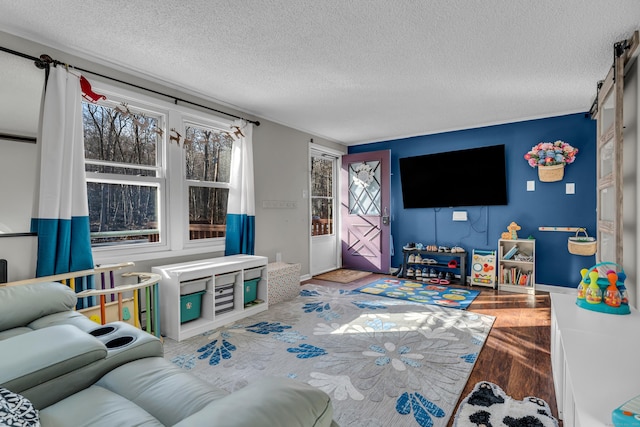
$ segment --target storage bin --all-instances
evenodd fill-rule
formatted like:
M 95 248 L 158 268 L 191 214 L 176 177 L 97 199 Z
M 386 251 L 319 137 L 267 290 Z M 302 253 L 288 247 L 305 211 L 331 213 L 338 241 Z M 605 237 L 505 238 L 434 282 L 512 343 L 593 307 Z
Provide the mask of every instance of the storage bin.
M 187 295 L 199 292 L 206 291 L 207 282 L 211 279 L 208 277 L 206 278 L 200 278 L 182 282 L 180 282 L 180 295 Z
M 215 276 L 215 287 L 234 283 L 239 272 L 232 272 L 234 273 L 229 273 Z
M 233 300 L 229 300 L 231 301 L 216 301 L 215 306 L 215 314 L 218 315 L 231 311 L 234 309 L 234 304 Z
M 215 296 L 214 294 L 215 302 L 215 314 L 221 314 L 228 311 L 232 310 L 234 307 L 234 282 L 229 284 L 221 285 L 215 287 Z
M 268 276 L 268 302 L 269 306 L 280 302 L 294 299 L 300 294 L 300 278 L 301 264 L 297 263 L 274 262 L 268 264 L 267 268 Z
M 180 298 L 180 322 L 183 323 L 199 318 L 201 310 L 202 297 L 205 291 L 198 292 L 186 295 L 182 295 Z
M 255 278 L 257 279 L 245 280 L 244 283 L 244 303 L 245 305 L 254 301 L 257 297 L 257 285 L 261 278 Z
M 265 267 L 258 267 L 256 268 L 248 269 L 244 271 L 244 280 L 247 281 L 253 279 L 260 278 L 262 275 L 262 271 Z

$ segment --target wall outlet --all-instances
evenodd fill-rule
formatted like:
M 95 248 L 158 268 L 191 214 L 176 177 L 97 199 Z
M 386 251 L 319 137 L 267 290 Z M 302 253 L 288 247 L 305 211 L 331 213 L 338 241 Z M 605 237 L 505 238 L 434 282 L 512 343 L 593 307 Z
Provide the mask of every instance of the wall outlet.
M 566 183 L 566 194 L 575 194 L 575 183 Z

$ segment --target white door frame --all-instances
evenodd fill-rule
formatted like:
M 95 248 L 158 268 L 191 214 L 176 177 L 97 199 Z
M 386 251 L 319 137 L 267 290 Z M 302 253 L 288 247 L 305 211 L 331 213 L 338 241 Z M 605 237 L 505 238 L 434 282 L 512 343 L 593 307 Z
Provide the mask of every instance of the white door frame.
M 314 238 L 311 235 L 312 219 L 311 217 L 312 207 L 310 167 L 312 155 L 317 154 L 330 156 L 336 159 L 334 174 L 334 207 L 333 228 L 336 241 L 336 255 L 335 264 L 336 268 L 340 268 L 342 264 L 341 256 L 340 213 L 340 197 L 341 181 L 340 183 L 341 158 L 344 153 L 321 145 L 310 142 L 308 153 L 308 171 L 307 175 L 308 183 L 308 210 L 309 214 L 307 219 L 308 225 L 307 229 L 309 233 L 309 267 L 311 276 L 317 275 L 330 270 L 318 271 L 313 271 L 313 255 L 314 257 L 313 242 Z

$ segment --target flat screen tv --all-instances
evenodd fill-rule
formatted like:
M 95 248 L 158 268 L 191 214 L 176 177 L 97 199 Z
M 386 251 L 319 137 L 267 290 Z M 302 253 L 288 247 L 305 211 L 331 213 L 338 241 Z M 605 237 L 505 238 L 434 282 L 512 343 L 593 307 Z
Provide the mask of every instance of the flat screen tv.
M 505 145 L 490 146 L 409 157 L 399 159 L 401 183 L 404 208 L 425 208 L 473 206 L 507 205 L 507 193 L 505 151 Z

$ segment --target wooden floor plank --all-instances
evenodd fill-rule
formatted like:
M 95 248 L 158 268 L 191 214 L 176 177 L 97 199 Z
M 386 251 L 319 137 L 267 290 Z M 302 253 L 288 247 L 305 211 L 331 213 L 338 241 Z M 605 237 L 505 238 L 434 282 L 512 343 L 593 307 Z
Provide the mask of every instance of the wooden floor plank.
M 556 419 L 557 417 L 556 400 L 551 370 L 550 349 L 550 299 L 548 293 L 538 291 L 536 295 L 521 294 L 495 290 L 484 287 L 473 287 L 481 292 L 468 309 L 473 312 L 495 316 L 496 320 L 465 387 L 461 395 L 461 399 L 470 393 L 476 383 L 482 381 L 487 381 L 497 384 L 509 395 L 515 399 L 521 399 L 528 396 L 535 396 L 548 402 Z M 392 276 L 376 275 L 346 284 L 324 281 L 313 279 L 302 283 L 311 283 L 346 289 L 353 289 L 384 277 Z

